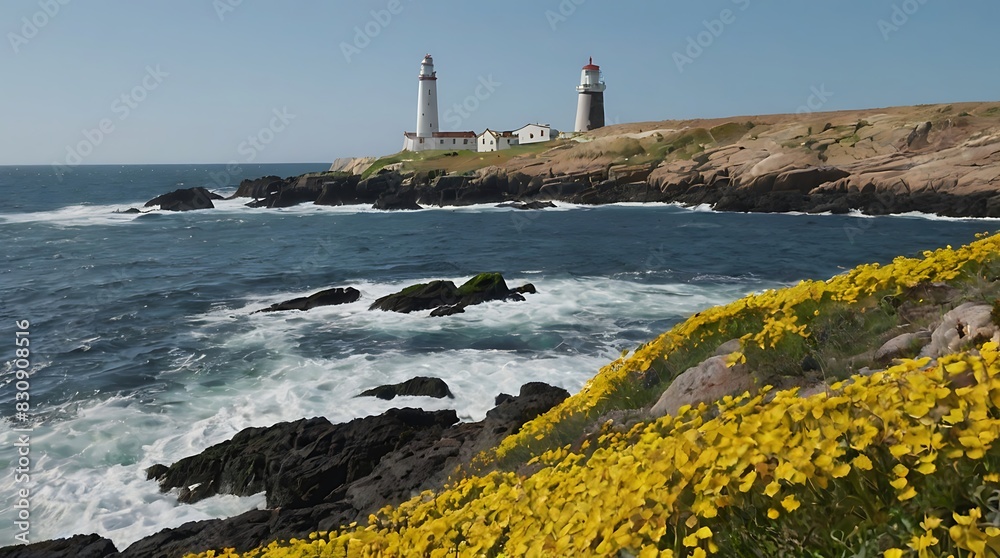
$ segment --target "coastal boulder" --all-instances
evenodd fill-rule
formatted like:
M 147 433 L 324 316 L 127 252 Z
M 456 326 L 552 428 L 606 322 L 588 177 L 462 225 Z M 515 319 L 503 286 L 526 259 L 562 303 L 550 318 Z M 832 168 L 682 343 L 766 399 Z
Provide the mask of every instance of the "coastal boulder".
M 559 404 L 569 396 L 568 391 L 542 383 L 534 382 L 522 385 L 518 397 L 509 396 L 488 412 L 485 420 L 475 423 L 461 423 L 444 430 L 438 439 L 422 438 L 407 445 L 404 451 L 398 451 L 386 456 L 367 477 L 349 486 L 346 492 L 347 498 L 363 518 L 388 504 L 404 501 L 424 490 L 442 487 L 458 466 L 469 463 L 476 455 L 496 447 L 507 435 L 517 432 L 526 423 Z
M 992 322 L 991 313 L 993 308 L 989 305 L 969 302 L 955 308 L 944 315 L 940 324 L 932 331 L 930 343 L 919 352 L 921 357 L 929 356 L 933 358 L 956 352 L 967 346 L 992 338 L 997 332 L 997 326 Z
M 373 205 L 373 209 L 390 211 L 409 210 L 418 210 L 423 209 L 412 197 L 398 192 L 386 193 L 381 194 Z
M 392 409 L 381 415 L 368 417 L 336 425 L 321 417 L 281 423 L 265 428 L 246 428 L 230 440 L 210 447 L 199 454 L 181 460 L 166 468 L 156 467 L 147 470 L 147 477 L 158 481 L 162 491 L 180 489 L 178 500 L 189 504 L 217 494 L 251 495 L 265 490 L 268 507 L 303 507 L 338 500 L 342 486 L 369 474 L 382 457 L 426 430 L 439 437 L 441 430 L 459 421 L 454 411 L 425 412 L 419 409 Z
M 384 385 L 364 391 L 358 396 L 372 396 L 386 400 L 391 400 L 398 396 L 424 396 L 436 398 L 454 398 L 447 384 L 439 378 L 427 377 L 416 377 L 398 384 Z
M 928 343 L 931 339 L 931 332 L 924 331 L 902 334 L 884 343 L 875 353 L 873 359 L 880 364 L 885 364 L 897 358 L 911 358 L 917 355 L 922 347 Z
M 518 431 L 524 423 L 549 410 L 570 395 L 565 390 L 540 383 L 531 383 L 523 385 L 517 397 L 507 396 L 481 422 L 451 424 L 453 412 L 427 413 L 411 409 L 393 409 L 382 415 L 322 428 L 339 430 L 349 428 L 354 449 L 329 443 L 322 431 L 308 430 L 292 438 L 279 436 L 280 432 L 291 434 L 286 422 L 271 428 L 253 429 L 262 439 L 255 443 L 260 460 L 277 459 L 286 454 L 287 466 L 296 463 L 308 463 L 317 470 L 328 461 L 341 461 L 340 451 L 355 451 L 366 443 L 374 446 L 374 454 L 383 454 L 366 474 L 342 485 L 331 493 L 328 501 L 306 506 L 284 505 L 275 509 L 252 510 L 231 518 L 189 522 L 175 528 L 169 528 L 135 542 L 120 554 L 120 558 L 166 558 L 228 547 L 242 553 L 277 539 L 303 538 L 316 531 L 330 531 L 354 521 L 364 521 L 373 513 L 387 505 L 397 505 L 424 490 L 441 488 L 455 469 L 483 451 L 492 448 L 509 433 Z M 399 427 L 399 413 L 414 413 L 443 418 L 428 426 Z M 302 485 L 327 483 L 332 479 L 321 476 L 306 480 Z M 59 554 L 42 554 L 45 558 L 78 556 L 71 552 Z M 156 469 L 160 479 L 173 468 Z M 19 558 L 34 558 L 39 555 L 13 554 Z M 294 475 L 296 469 L 288 468 L 287 475 Z
M 212 199 L 222 199 L 222 196 L 213 193 L 202 187 L 194 187 L 196 188 L 179 189 L 152 199 L 147 202 L 144 207 L 160 206 L 161 210 L 176 211 L 186 211 L 215 208 Z
M 232 198 L 240 197 L 263 198 L 267 196 L 269 192 L 273 191 L 278 187 L 276 186 L 284 181 L 278 176 L 271 175 L 251 180 L 252 179 L 246 179 L 241 182 L 237 190 Z
M 321 291 L 307 297 L 301 297 L 274 304 L 266 308 L 251 313 L 264 313 L 289 310 L 295 310 L 306 311 L 320 306 L 337 305 L 349 303 L 357 301 L 361 295 L 360 291 L 352 287 L 345 288 L 334 288 Z
M 68 538 L 45 541 L 24 545 L 9 546 L 4 548 L 0 548 L 0 558 L 110 558 L 118 556 L 118 551 L 111 541 L 103 538 L 96 534 L 89 535 L 78 535 Z
M 435 317 L 461 313 L 465 307 L 495 300 L 520 301 L 525 300 L 521 293 L 535 293 L 534 285 L 528 284 L 513 290 L 509 289 L 500 273 L 480 273 L 457 288 L 452 281 L 439 280 L 407 287 L 401 291 L 379 298 L 370 306 L 370 310 L 379 310 L 406 313 L 425 310 L 436 310 Z
M 690 368 L 676 377 L 649 412 L 653 416 L 675 415 L 683 405 L 696 405 L 700 403 L 709 403 L 719 400 L 728 395 L 737 395 L 754 388 L 754 382 L 745 365 L 727 366 L 726 361 L 729 356 L 714 356 L 694 367 Z
M 398 292 L 378 299 L 370 306 L 370 310 L 379 310 L 406 313 L 437 308 L 443 306 L 457 304 L 459 297 L 457 288 L 452 281 L 437 280 L 424 284 L 415 284 Z

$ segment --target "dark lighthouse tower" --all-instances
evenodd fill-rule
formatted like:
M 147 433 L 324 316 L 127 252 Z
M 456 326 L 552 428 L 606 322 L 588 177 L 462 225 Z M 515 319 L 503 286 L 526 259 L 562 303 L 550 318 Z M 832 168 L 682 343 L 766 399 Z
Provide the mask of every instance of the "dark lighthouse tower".
M 589 64 L 583 67 L 580 84 L 577 88 L 578 94 L 578 106 L 575 125 L 575 132 L 584 132 L 603 127 L 605 123 L 604 102 L 604 92 L 606 88 L 599 66 L 594 65 L 591 57 Z

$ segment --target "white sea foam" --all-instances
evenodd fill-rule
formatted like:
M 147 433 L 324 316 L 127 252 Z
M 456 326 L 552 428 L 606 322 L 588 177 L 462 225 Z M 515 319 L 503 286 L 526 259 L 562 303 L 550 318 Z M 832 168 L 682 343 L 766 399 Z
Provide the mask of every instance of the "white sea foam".
M 407 315 L 366 310 L 372 300 L 413 283 L 356 283 L 364 298 L 355 303 L 300 312 L 249 314 L 273 302 L 310 293 L 289 292 L 247 297 L 242 305 L 219 306 L 189 319 L 188 328 L 199 346 L 258 356 L 232 362 L 223 357 L 175 352 L 172 366 L 159 372 L 159 377 L 177 387 L 149 398 L 113 397 L 67 406 L 64 415 L 71 418 L 40 426 L 32 436 L 32 453 L 38 457 L 32 476 L 32 538 L 38 540 L 95 532 L 112 539 L 120 549 L 149 534 L 193 520 L 234 515 L 264 504 L 263 494 L 245 498 L 215 497 L 193 505 L 179 505 L 174 494 L 159 494 L 157 483 L 145 480 L 144 469 L 156 463 L 171 463 L 230 438 L 244 428 L 322 415 L 335 423 L 382 412 L 392 407 L 415 406 L 429 410 L 454 409 L 462 420 L 481 420 L 499 392 L 514 393 L 528 381 L 543 381 L 575 392 L 605 364 L 637 342 L 623 343 L 624 332 L 655 320 L 673 320 L 746 293 L 748 284 L 732 283 L 708 287 L 684 283 L 661 285 L 606 278 L 546 278 L 544 274 L 529 275 L 540 292 L 519 303 L 492 302 L 469 308 L 466 313 L 435 320 L 422 312 Z M 401 340 L 425 339 L 428 346 L 418 350 L 390 343 L 331 357 L 306 356 L 299 344 L 315 340 L 334 339 L 347 332 L 365 332 Z M 421 375 L 443 378 L 456 397 L 452 399 L 401 397 L 391 401 L 354 397 L 364 389 Z M 580 331 L 580 323 L 602 333 L 598 339 Z M 0 444 L 10 448 L 12 432 L 0 433 Z M 433 348 L 435 336 L 450 340 L 448 347 Z M 3 501 L 0 513 L 10 516 L 12 501 Z M 510 277 L 509 284 L 521 284 L 527 277 Z
M 137 202 L 133 204 L 93 205 L 72 205 L 53 210 L 46 211 L 19 213 L 0 213 L 0 223 L 45 223 L 63 226 L 81 226 L 127 224 L 140 215 L 132 213 L 120 213 L 132 207 L 141 207 L 144 202 Z M 150 211 L 147 207 L 142 211 Z

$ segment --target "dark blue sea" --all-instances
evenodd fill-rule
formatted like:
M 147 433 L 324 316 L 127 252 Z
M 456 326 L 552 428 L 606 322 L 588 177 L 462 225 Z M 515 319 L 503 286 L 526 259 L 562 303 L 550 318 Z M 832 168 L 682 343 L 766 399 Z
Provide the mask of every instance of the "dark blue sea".
M 662 332 L 690 314 L 753 292 L 812 278 L 826 278 L 856 265 L 973 241 L 975 233 L 997 229 L 996 221 L 947 219 L 918 215 L 872 218 L 860 216 L 729 214 L 657 204 L 592 207 L 561 204 L 555 209 L 531 212 L 485 206 L 386 213 L 359 206 L 248 209 L 244 200 L 220 201 L 216 209 L 183 213 L 115 214 L 176 188 L 202 186 L 230 195 L 241 179 L 273 174 L 287 176 L 326 169 L 326 165 L 249 165 L 228 176 L 223 166 L 85 166 L 59 177 L 48 167 L 0 167 L 0 323 L 0 418 L 0 546 L 14 541 L 15 489 L 30 487 L 31 541 L 95 532 L 110 538 L 121 548 L 140 537 L 192 520 L 232 515 L 263 504 L 263 496 L 214 498 L 186 506 L 145 479 L 144 469 L 155 463 L 170 463 L 227 439 L 243 428 L 320 415 L 336 423 L 403 405 L 454 409 L 466 420 L 481 420 L 499 392 L 515 393 L 524 382 L 543 381 L 576 391 L 605 363 Z M 445 319 L 367 311 L 375 298 L 430 279 L 462 280 L 482 271 L 501 271 L 512 286 L 532 282 L 539 292 L 520 303 L 489 303 Z M 17 435 L 15 321 L 30 321 L 30 482 L 15 483 Z M 360 390 L 420 375 L 443 377 L 455 395 L 455 400 L 354 398 Z M 337 286 L 354 286 L 364 294 L 358 303 L 309 311 L 250 315 L 271 303 Z

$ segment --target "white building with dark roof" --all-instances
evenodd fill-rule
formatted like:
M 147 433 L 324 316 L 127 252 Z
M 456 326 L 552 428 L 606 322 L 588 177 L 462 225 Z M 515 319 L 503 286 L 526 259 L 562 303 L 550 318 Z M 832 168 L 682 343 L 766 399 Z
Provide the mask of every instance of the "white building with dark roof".
M 550 141 L 554 135 L 549 125 L 535 124 L 528 124 L 512 132 L 517 137 L 519 145 L 531 144 Z
M 432 150 L 471 150 L 481 152 L 505 150 L 520 144 L 531 144 L 549 141 L 558 135 L 558 131 L 552 130 L 548 124 L 528 124 L 517 130 L 500 132 L 488 129 L 478 136 L 474 131 L 444 132 L 439 129 L 437 88 L 437 78 L 432 56 L 428 54 L 422 60 L 418 77 L 417 124 L 416 132 L 404 132 L 404 141 L 403 150 L 416 152 Z
M 518 139 L 512 131 L 503 132 L 499 132 L 488 129 L 477 137 L 477 152 L 489 152 L 509 149 L 513 146 L 518 144 Z

